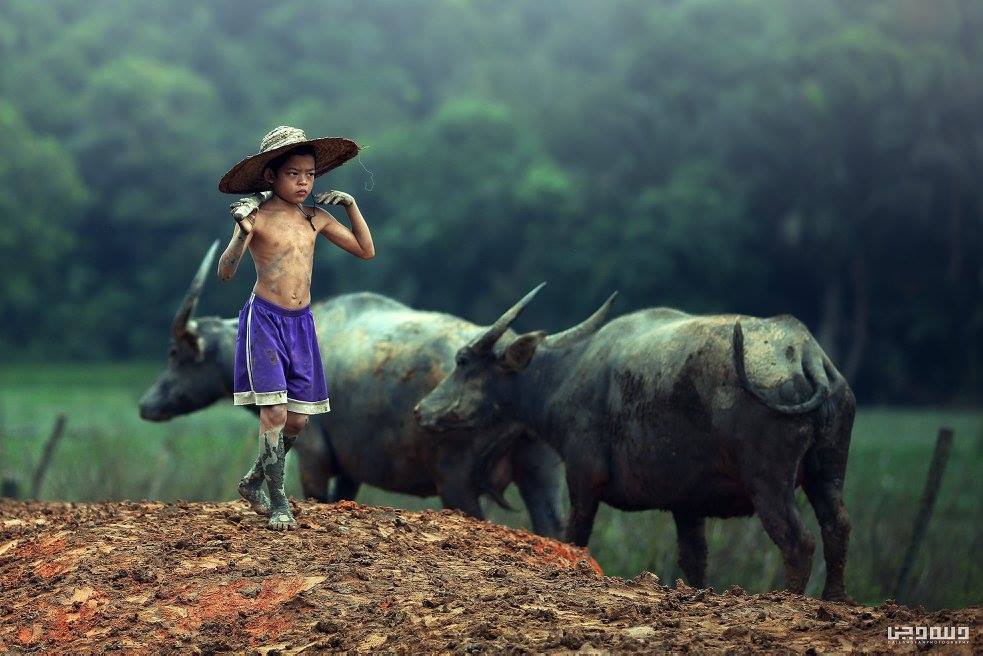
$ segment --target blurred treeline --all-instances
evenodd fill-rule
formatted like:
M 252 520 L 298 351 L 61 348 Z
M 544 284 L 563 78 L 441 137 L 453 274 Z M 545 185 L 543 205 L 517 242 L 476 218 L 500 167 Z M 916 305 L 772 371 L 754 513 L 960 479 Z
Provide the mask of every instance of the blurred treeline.
M 311 136 L 344 135 L 359 141 L 370 176 L 353 161 L 315 184 L 353 192 L 373 231 L 378 257 L 364 263 L 323 242 L 316 257 L 312 297 L 366 289 L 487 323 L 541 279 L 550 282 L 519 327 L 560 330 L 588 315 L 612 290 L 620 290 L 618 312 L 669 304 L 692 312 L 794 313 L 812 328 L 865 401 L 972 403 L 983 391 L 983 82 L 983 4 L 975 0 L 818 1 L 698 0 L 654 2 L 278 1 L 157 2 L 4 0 L 0 5 L 0 258 L 4 263 L 0 348 L 6 357 L 57 359 L 140 358 L 164 353 L 168 323 L 203 252 L 215 237 L 227 243 L 232 225 L 216 181 L 276 124 L 297 125 Z M 254 282 L 248 263 L 229 286 L 211 278 L 200 311 L 233 317 Z

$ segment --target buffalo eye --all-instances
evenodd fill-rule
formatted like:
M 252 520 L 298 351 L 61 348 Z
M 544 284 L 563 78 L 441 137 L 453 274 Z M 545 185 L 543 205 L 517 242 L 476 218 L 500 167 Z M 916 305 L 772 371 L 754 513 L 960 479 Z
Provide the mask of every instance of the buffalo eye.
M 465 354 L 459 353 L 456 357 L 456 365 L 460 367 L 467 365 L 468 359 Z
M 177 347 L 175 346 L 171 346 L 169 352 L 169 357 L 174 358 L 177 354 Z

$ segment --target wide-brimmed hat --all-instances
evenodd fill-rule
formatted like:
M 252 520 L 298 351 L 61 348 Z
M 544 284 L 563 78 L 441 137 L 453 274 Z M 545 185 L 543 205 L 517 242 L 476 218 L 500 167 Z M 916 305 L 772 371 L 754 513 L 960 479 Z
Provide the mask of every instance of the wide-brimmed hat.
M 287 151 L 301 145 L 310 144 L 315 152 L 315 178 L 344 163 L 358 154 L 359 146 L 352 140 L 341 137 L 328 137 L 308 139 L 302 130 L 288 126 L 278 126 L 263 137 L 260 146 L 260 152 L 244 159 L 230 169 L 220 180 L 218 188 L 222 193 L 252 193 L 269 190 L 271 186 L 263 177 L 263 171 L 269 162 Z

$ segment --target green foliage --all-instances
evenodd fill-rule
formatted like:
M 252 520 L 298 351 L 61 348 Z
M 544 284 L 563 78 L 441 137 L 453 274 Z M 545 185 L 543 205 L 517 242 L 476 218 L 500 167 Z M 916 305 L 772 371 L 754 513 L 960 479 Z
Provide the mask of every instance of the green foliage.
M 188 214 L 195 208 L 191 199 L 203 197 L 215 187 L 210 175 L 222 162 L 214 148 L 215 134 L 208 121 L 219 113 L 214 89 L 204 80 L 187 70 L 140 58 L 125 58 L 109 63 L 92 76 L 79 102 L 81 114 L 93 117 L 126 117 L 126 121 L 116 120 L 113 129 L 80 133 L 71 143 L 90 187 L 103 190 L 101 212 L 104 222 L 117 229 L 132 223 L 171 227 L 189 223 Z
M 0 258 L 5 264 L 3 305 L 5 314 L 4 330 L 0 331 L 0 348 L 5 352 L 15 351 L 25 344 L 32 346 L 59 340 L 62 329 L 55 316 L 43 312 L 47 299 L 59 296 L 65 278 L 72 271 L 68 263 L 75 247 L 72 237 L 88 197 L 71 158 L 55 139 L 33 133 L 10 103 L 0 100 L 0 143 L 4 143 L 4 155 L 0 160 L 0 179 L 5 181 L 0 198 L 0 213 L 5 219 L 0 235 Z
M 838 365 L 859 364 L 850 381 L 862 399 L 926 402 L 970 402 L 983 394 L 983 194 L 976 180 L 983 164 L 983 87 L 976 82 L 983 58 L 976 36 L 983 28 L 983 4 L 969 0 L 788 3 L 775 0 L 687 0 L 676 2 L 569 2 L 562 9 L 529 0 L 394 2 L 150 2 L 8 0 L 0 9 L 0 128 L 3 132 L 4 171 L 18 182 L 0 187 L 7 228 L 0 247 L 24 263 L 0 293 L 0 303 L 13 309 L 0 329 L 0 345 L 14 345 L 18 357 L 143 357 L 162 351 L 167 325 L 201 254 L 214 238 L 228 239 L 231 222 L 215 182 L 276 124 L 296 124 L 311 134 L 344 134 L 366 146 L 360 160 L 375 176 L 374 190 L 356 161 L 318 180 L 317 187 L 352 191 L 374 232 L 377 258 L 358 262 L 323 243 L 316 256 L 313 297 L 367 289 L 486 323 L 542 279 L 550 287 L 523 317 L 524 326 L 557 330 L 576 323 L 617 288 L 620 311 L 667 304 L 696 312 L 794 313 L 818 333 Z M 243 266 L 235 283 L 207 286 L 201 311 L 230 316 L 250 287 L 251 267 Z

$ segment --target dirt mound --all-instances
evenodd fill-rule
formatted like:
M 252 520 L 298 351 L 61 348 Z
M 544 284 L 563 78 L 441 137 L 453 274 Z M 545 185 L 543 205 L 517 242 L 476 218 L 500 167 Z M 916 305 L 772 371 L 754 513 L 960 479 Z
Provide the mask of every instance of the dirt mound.
M 954 647 L 967 653 L 983 649 L 979 632 L 980 608 L 926 613 L 888 603 L 874 608 L 855 607 L 782 593 L 747 595 L 737 587 L 721 594 L 677 584 L 670 589 L 648 572 L 630 580 L 606 576 L 584 550 L 447 511 L 414 512 L 347 502 L 326 505 L 302 502 L 295 505 L 302 529 L 284 534 L 271 532 L 241 503 L 2 503 L 0 511 L 0 652 L 158 651 L 195 652 L 244 651 L 288 653 L 338 651 L 417 653 L 490 651 L 500 653 L 675 651 L 790 649 L 794 651 L 898 651 L 886 638 L 886 628 L 893 625 L 970 626 L 972 643 Z

